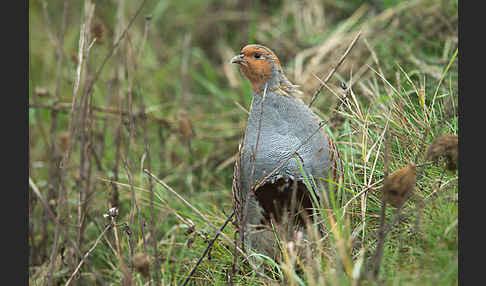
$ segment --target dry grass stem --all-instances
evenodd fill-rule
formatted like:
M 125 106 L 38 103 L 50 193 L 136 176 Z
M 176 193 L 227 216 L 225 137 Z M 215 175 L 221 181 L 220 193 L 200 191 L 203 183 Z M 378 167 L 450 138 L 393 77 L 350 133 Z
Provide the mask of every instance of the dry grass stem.
M 46 209 L 49 216 L 53 222 L 57 223 L 57 219 L 56 216 L 47 202 L 42 195 L 40 191 L 32 179 L 29 176 L 29 185 L 45 209 Z M 79 249 L 76 243 L 72 241 L 65 228 L 59 228 L 63 232 L 64 238 L 71 246 L 74 250 L 76 255 L 79 257 L 83 257 L 83 255 Z M 85 260 L 84 264 L 85 263 L 90 267 L 90 271 L 92 271 L 97 280 L 101 285 L 105 285 L 105 283 L 98 272 L 96 271 L 88 260 Z
M 352 49 L 359 38 L 362 32 L 360 31 L 359 31 L 345 52 L 339 60 L 338 62 L 330 72 L 326 78 L 325 77 L 324 83 L 327 83 L 340 66 L 351 50 Z M 324 86 L 325 85 L 321 83 L 319 87 L 314 93 L 310 102 L 308 106 L 311 107 L 320 92 Z
M 107 225 L 103 231 L 98 237 L 95 242 L 92 246 L 86 253 L 82 258 L 78 265 L 77 266 L 74 271 L 64 285 L 65 286 L 71 285 L 70 284 L 72 280 L 76 275 L 85 261 L 86 259 L 96 247 L 101 239 L 109 229 L 113 226 L 111 222 L 110 224 Z
M 185 286 L 188 282 L 194 273 L 195 271 L 206 255 L 210 250 L 212 246 L 219 236 L 219 235 L 224 229 L 234 216 L 235 212 L 233 211 L 228 217 L 224 223 L 219 230 L 221 232 L 218 232 L 215 236 L 209 243 L 207 247 L 194 266 L 191 271 L 186 278 L 183 283 L 183 286 Z

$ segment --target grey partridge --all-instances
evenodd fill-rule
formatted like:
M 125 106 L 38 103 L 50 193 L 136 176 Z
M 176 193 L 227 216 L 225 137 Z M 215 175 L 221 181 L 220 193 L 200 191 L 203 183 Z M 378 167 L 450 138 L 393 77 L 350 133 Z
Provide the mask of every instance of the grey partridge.
M 231 62 L 239 65 L 240 70 L 250 82 L 253 93 L 253 97 L 244 139 L 240 145 L 236 162 L 234 166 L 233 190 L 233 204 L 240 229 L 244 234 L 244 245 L 246 249 L 252 249 L 272 257 L 277 256 L 277 249 L 270 225 L 280 223 L 289 218 L 289 214 L 296 214 L 289 220 L 301 227 L 305 221 L 304 216 L 311 214 L 312 202 L 310 191 L 314 191 L 318 199 L 322 199 L 321 187 L 327 188 L 327 183 L 319 178 L 328 178 L 329 173 L 336 182 L 343 172 L 343 165 L 337 148 L 322 128 L 320 120 L 300 98 L 301 91 L 287 79 L 274 52 L 262 45 L 253 44 L 243 47 L 239 55 L 232 58 Z M 302 172 L 309 178 L 313 178 L 316 183 L 311 190 L 307 189 Z M 298 168 L 301 164 L 303 172 Z

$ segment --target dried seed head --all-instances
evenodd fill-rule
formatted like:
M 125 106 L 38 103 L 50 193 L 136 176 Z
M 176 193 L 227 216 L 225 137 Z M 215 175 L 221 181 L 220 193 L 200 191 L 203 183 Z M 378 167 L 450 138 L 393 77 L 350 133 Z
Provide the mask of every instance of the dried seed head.
M 343 81 L 341 81 L 340 86 L 343 91 L 346 91 L 348 87 L 347 88 L 347 84 Z
M 383 191 L 385 195 L 385 200 L 393 206 L 397 208 L 402 206 L 411 195 L 415 186 L 416 178 L 416 173 L 415 175 L 416 168 L 414 164 L 410 164 L 394 172 L 387 177 L 383 186 Z
M 189 249 L 193 243 L 195 239 L 195 238 L 196 237 L 192 236 L 187 240 L 186 245 Z
M 446 157 L 447 159 L 447 169 L 451 171 L 453 171 L 457 169 L 458 163 L 458 149 L 456 144 L 456 147 L 450 149 Z
M 79 57 L 75 54 L 73 54 L 70 59 L 71 59 L 72 62 L 77 65 L 79 61 L 78 58 Z
M 118 208 L 114 207 L 113 207 L 108 210 L 108 213 L 104 214 L 103 216 L 108 219 L 116 219 L 118 217 L 119 213 L 119 212 Z
M 447 168 L 452 171 L 457 169 L 458 159 L 458 136 L 449 134 L 442 134 L 433 141 L 428 150 L 426 158 L 427 161 L 436 161 L 442 156 L 446 157 L 447 163 Z
M 124 224 L 123 230 L 128 236 L 132 235 L 132 232 L 128 224 L 126 224 L 125 226 Z
M 34 94 L 40 97 L 49 97 L 50 95 L 49 90 L 48 92 L 47 88 L 43 87 L 36 87 L 34 90 Z
M 69 132 L 65 131 L 64 131 L 59 134 L 59 145 L 62 152 L 66 152 L 69 147 L 71 142 L 69 134 Z
M 136 254 L 135 254 L 133 258 L 133 265 L 137 271 L 141 273 L 144 277 L 148 277 L 150 269 L 150 260 L 148 256 L 144 253 L 140 252 Z
M 96 41 L 100 44 L 104 43 L 103 42 L 104 27 L 102 23 L 98 22 L 91 24 L 91 28 L 90 32 L 93 38 L 96 38 Z
M 57 203 L 55 199 L 50 199 L 52 200 L 48 200 L 50 201 L 48 202 L 51 208 L 54 209 L 56 208 Z
M 188 114 L 185 110 L 181 110 L 179 113 L 178 124 L 179 122 L 179 131 L 185 141 L 189 141 L 194 135 L 194 132 L 191 120 Z
M 108 214 L 112 217 L 117 217 L 119 213 L 118 208 L 114 207 L 112 207 L 111 209 L 110 207 Z
M 187 222 L 187 229 L 185 230 L 185 234 L 188 235 L 192 234 L 193 233 L 195 229 L 195 224 L 191 221 L 193 220 L 188 219 Z

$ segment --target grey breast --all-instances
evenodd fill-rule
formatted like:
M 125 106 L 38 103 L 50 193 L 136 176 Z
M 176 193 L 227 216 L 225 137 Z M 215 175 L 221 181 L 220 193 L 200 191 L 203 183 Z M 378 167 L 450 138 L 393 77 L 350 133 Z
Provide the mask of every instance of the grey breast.
M 299 172 L 297 159 L 292 154 L 304 141 L 308 140 L 297 152 L 301 164 L 306 175 L 314 178 L 327 177 L 330 164 L 329 144 L 328 139 L 322 130 L 316 132 L 319 127 L 319 118 L 301 101 L 293 97 L 280 95 L 273 92 L 267 92 L 264 101 L 261 95 L 255 94 L 252 103 L 242 148 L 240 174 L 239 178 L 241 194 L 246 194 L 250 188 L 250 182 L 253 184 L 268 174 L 290 156 L 292 158 L 268 180 L 274 180 L 281 177 L 302 180 L 304 176 Z M 253 176 L 251 179 L 252 155 L 256 151 Z M 258 148 L 256 148 L 260 119 L 261 125 Z

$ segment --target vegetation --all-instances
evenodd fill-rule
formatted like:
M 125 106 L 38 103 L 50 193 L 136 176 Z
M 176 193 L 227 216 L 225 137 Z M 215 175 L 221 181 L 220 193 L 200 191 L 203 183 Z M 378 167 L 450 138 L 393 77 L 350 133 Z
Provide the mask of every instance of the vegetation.
M 229 223 L 192 276 L 193 285 L 270 285 L 458 285 L 458 219 L 457 154 L 450 153 L 449 144 L 457 149 L 457 143 L 433 141 L 441 134 L 458 134 L 457 0 L 303 0 L 227 1 L 205 0 L 71 1 L 37 0 L 29 2 L 29 281 L 33 285 L 181 285 L 232 210 L 231 191 L 234 159 L 245 128 L 251 97 L 250 85 L 229 61 L 246 43 L 259 43 L 272 48 L 279 57 L 287 76 L 305 92 L 304 101 L 308 102 L 360 31 L 359 39 L 311 107 L 327 123 L 324 127 L 334 140 L 345 163 L 345 180 L 331 184 L 334 204 L 317 208 L 328 232 L 312 237 L 313 250 L 301 259 L 293 255 L 299 243 L 282 240 L 282 258 L 279 262 L 266 259 L 257 272 L 240 254 L 234 266 L 234 234 L 238 227 Z M 402 207 L 383 206 L 382 193 L 385 177 L 410 163 L 416 164 L 411 196 Z M 375 256 L 382 248 L 381 259 Z

